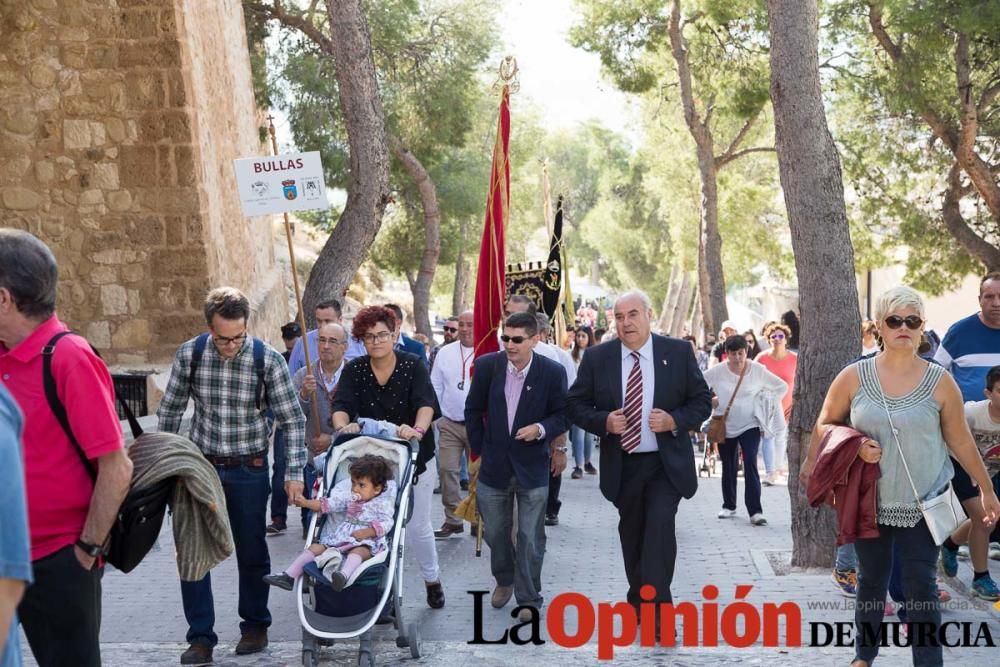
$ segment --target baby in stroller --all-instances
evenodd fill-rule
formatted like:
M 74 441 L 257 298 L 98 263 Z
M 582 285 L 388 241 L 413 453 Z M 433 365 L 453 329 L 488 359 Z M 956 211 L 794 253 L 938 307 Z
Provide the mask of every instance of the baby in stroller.
M 394 511 L 397 492 L 389 462 L 382 457 L 367 453 L 350 464 L 349 471 L 350 477 L 334 485 L 329 495 L 316 500 L 301 498 L 295 503 L 312 511 L 330 515 L 344 513 L 344 521 L 336 522 L 331 517 L 324 523 L 318 541 L 307 548 L 281 573 L 265 575 L 263 579 L 269 584 L 291 591 L 297 578 L 301 576 L 305 566 L 321 557 L 329 565 L 331 558 L 340 565 L 330 577 L 330 584 L 335 591 L 342 591 L 352 574 L 361 563 L 387 548 L 385 535 L 391 531 L 394 523 Z

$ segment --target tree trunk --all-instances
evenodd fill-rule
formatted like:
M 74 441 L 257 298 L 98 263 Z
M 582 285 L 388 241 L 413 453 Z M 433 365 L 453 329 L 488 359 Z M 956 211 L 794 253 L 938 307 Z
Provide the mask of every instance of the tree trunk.
M 678 266 L 674 263 L 671 267 L 671 272 L 660 315 L 657 325 L 661 332 L 667 333 L 671 321 L 673 305 L 675 303 L 678 286 L 677 280 L 678 276 Z
M 668 331 L 671 336 L 680 337 L 683 333 L 684 322 L 689 314 L 694 289 L 694 285 L 689 272 L 685 271 L 683 273 L 679 297 L 677 300 L 670 326 Z
M 975 230 L 969 226 L 962 214 L 960 205 L 962 194 L 961 174 L 962 170 L 960 164 L 956 161 L 949 172 L 948 185 L 943 197 L 942 208 L 942 219 L 946 228 L 967 253 L 984 264 L 988 273 L 1000 270 L 1000 250 L 977 234 Z
M 393 152 L 417 187 L 420 195 L 424 216 L 425 242 L 420 267 L 412 287 L 414 316 L 414 324 L 416 332 L 433 339 L 433 332 L 429 316 L 431 289 L 440 254 L 440 213 L 434 183 L 420 161 L 395 137 L 390 138 Z
M 702 315 L 702 302 L 700 294 L 701 290 L 696 280 L 694 287 L 694 293 L 692 299 L 694 303 L 691 319 L 691 332 L 697 339 L 700 344 L 704 344 L 705 340 L 704 333 L 704 325 Z
M 702 323 L 702 336 L 713 335 L 718 334 L 718 326 L 722 321 L 717 322 L 713 321 L 710 299 L 710 290 L 704 245 L 703 222 L 699 222 L 698 253 L 698 294 Z
M 717 165 L 714 153 L 714 140 L 710 127 L 711 110 L 707 111 L 704 120 L 699 116 L 695 101 L 692 76 L 688 55 L 687 45 L 682 33 L 680 0 L 673 0 L 669 26 L 669 34 L 672 54 L 677 65 L 681 98 L 685 121 L 696 145 L 702 194 L 700 250 L 704 255 L 699 265 L 699 276 L 706 322 L 714 328 L 729 318 L 725 298 L 725 280 L 721 254 L 722 242 L 718 226 L 718 208 Z M 749 126 L 744 126 L 727 153 L 731 154 Z
M 768 0 L 771 46 L 770 57 L 771 75 L 770 90 L 774 113 L 780 180 L 787 210 L 800 296 L 801 336 L 788 446 L 793 545 L 792 565 L 830 567 L 835 553 L 836 522 L 831 508 L 811 509 L 798 482 L 798 473 L 827 389 L 838 372 L 855 358 L 859 351 L 860 316 L 854 270 L 854 257 L 848 229 L 839 157 L 825 119 L 819 74 L 817 0 Z
M 342 298 L 376 237 L 390 196 L 389 179 L 390 160 L 388 152 L 385 115 L 379 94 L 368 26 L 358 0 L 326 0 L 332 37 L 324 44 L 333 58 L 335 74 L 339 90 L 339 101 L 348 136 L 350 159 L 350 179 L 346 204 L 338 222 L 315 262 L 305 289 L 303 305 L 308 323 L 314 326 L 313 305 L 326 298 Z

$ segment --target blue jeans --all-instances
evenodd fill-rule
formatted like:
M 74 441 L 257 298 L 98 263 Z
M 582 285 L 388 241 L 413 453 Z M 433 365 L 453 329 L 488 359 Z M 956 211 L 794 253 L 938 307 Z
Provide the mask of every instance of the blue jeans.
M 849 543 L 837 547 L 835 569 L 842 571 L 857 570 L 857 558 L 854 543 Z
M 304 483 L 303 496 L 309 500 L 312 496 L 313 486 L 317 477 L 317 473 L 314 467 L 311 463 L 307 463 L 303 469 Z M 311 512 L 306 508 L 302 507 L 301 512 L 302 526 L 307 526 L 310 519 Z
M 586 462 L 590 464 L 593 446 L 594 436 L 578 427 L 574 425 L 571 430 L 572 451 L 576 467 L 582 467 Z
M 288 498 L 284 488 L 286 465 L 285 431 L 279 427 L 274 432 L 272 455 L 273 459 L 273 469 L 271 481 L 272 490 L 270 508 L 271 520 L 279 519 L 284 523 L 287 519 Z
M 541 571 L 546 541 L 544 529 L 544 517 L 548 492 L 548 486 L 526 489 L 521 488 L 516 479 L 512 478 L 506 489 L 498 489 L 488 486 L 480 480 L 478 484 L 477 503 L 483 522 L 485 540 L 490 547 L 491 571 L 499 586 L 514 586 L 514 594 L 518 604 L 541 608 L 543 600 L 541 593 Z M 518 524 L 516 548 L 511 541 L 514 497 L 517 498 Z
M 878 654 L 878 638 L 881 637 L 885 599 L 892 569 L 898 567 L 903 589 L 907 602 L 903 606 L 907 622 L 918 624 L 932 624 L 936 630 L 941 622 L 935 573 L 939 550 L 922 520 L 915 527 L 907 528 L 879 525 L 880 537 L 858 540 L 855 544 L 859 565 L 859 576 L 855 617 L 855 658 L 871 663 Z M 923 647 L 915 641 L 912 647 L 913 666 L 920 667 L 943 665 L 942 647 L 929 641 Z M 861 629 L 866 626 L 877 633 L 874 644 Z
M 269 487 L 267 466 L 253 467 L 244 465 L 230 467 L 216 466 L 224 492 L 237 557 L 239 585 L 238 613 L 243 620 L 240 625 L 241 633 L 257 628 L 269 628 L 272 619 L 268 607 L 269 586 L 261 577 L 271 572 L 270 560 L 265 535 L 267 500 Z M 180 582 L 185 615 L 189 628 L 186 638 L 189 643 L 200 643 L 215 646 L 218 638 L 214 630 L 215 615 L 210 573 L 197 582 Z
M 464 452 L 460 458 L 460 481 L 469 482 L 468 463 L 468 457 L 466 452 Z

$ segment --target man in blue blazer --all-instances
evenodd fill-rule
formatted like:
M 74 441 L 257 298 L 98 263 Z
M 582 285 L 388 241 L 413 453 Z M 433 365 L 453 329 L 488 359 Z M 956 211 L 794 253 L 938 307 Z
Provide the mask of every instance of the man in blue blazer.
M 477 504 L 483 521 L 484 537 L 490 548 L 492 573 L 497 584 L 490 601 L 495 608 L 503 608 L 514 594 L 519 605 L 540 609 L 542 604 L 540 575 L 545 548 L 544 518 L 550 473 L 561 473 L 566 464 L 566 447 L 552 448 L 550 443 L 569 428 L 565 415 L 567 382 L 565 370 L 560 365 L 532 352 L 539 339 L 536 318 L 528 313 L 514 313 L 506 320 L 502 337 L 505 351 L 484 355 L 476 360 L 465 410 L 466 427 L 472 451 L 481 458 L 477 490 Z M 517 543 L 515 548 L 511 538 L 515 496 L 517 501 Z M 521 620 L 531 620 L 531 611 L 525 607 L 520 613 Z
M 587 350 L 579 367 L 577 379 L 569 393 L 566 410 L 572 422 L 584 430 L 600 436 L 600 491 L 619 511 L 619 535 L 629 588 L 626 599 L 638 608 L 640 586 L 651 583 L 656 589 L 655 602 L 672 602 L 670 589 L 676 556 L 675 515 L 681 498 L 691 498 L 698 488 L 693 448 L 687 432 L 698 429 L 711 412 L 711 395 L 688 342 L 651 334 L 651 300 L 637 289 L 624 294 L 615 302 L 614 315 L 618 338 Z

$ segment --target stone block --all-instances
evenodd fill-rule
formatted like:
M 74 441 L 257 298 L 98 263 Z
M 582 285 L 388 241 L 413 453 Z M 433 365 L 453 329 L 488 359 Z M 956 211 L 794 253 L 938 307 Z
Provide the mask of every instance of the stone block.
M 38 124 L 38 119 L 36 115 L 30 111 L 23 109 L 12 112 L 7 118 L 4 124 L 5 129 L 15 134 L 29 136 L 34 133 Z
M 116 265 L 131 264 L 145 260 L 147 256 L 146 252 L 122 249 L 120 248 L 110 248 L 94 252 L 90 257 L 92 261 L 98 264 Z
M 136 283 L 144 280 L 147 275 L 147 267 L 143 264 L 132 264 L 123 267 L 121 271 L 122 280 L 127 284 Z
M 86 67 L 87 63 L 86 57 L 87 53 L 87 49 L 85 45 L 77 43 L 61 44 L 61 61 L 64 66 L 72 68 L 79 69 Z
M 174 169 L 173 152 L 172 146 L 168 145 L 162 145 L 157 147 L 157 166 L 160 186 L 170 186 L 178 184 Z
M 9 158 L 0 158 L 0 183 L 5 184 L 20 184 L 24 177 L 31 167 L 31 161 L 29 157 L 21 155 Z
M 88 45 L 86 56 L 86 67 L 94 69 L 115 69 L 118 65 L 118 48 L 116 44 L 112 43 L 93 43 Z
M 174 147 L 175 164 L 177 175 L 177 185 L 190 186 L 196 185 L 198 178 L 198 173 L 194 157 L 194 148 L 190 145 L 180 145 Z
M 85 331 L 85 335 L 87 339 L 91 344 L 100 349 L 108 349 L 111 345 L 111 337 L 110 324 L 106 321 L 93 321 L 87 324 Z
M 46 161 L 40 161 L 35 164 L 35 179 L 41 184 L 47 184 L 52 182 L 55 178 L 55 166 L 53 162 L 45 160 Z
M 127 107 L 134 110 L 159 109 L 165 106 L 166 98 L 162 75 L 159 71 L 130 72 L 126 76 Z
M 159 341 L 185 341 L 205 330 L 205 323 L 202 315 L 194 312 L 189 314 L 177 315 L 165 315 L 157 320 L 157 335 Z
M 107 198 L 107 205 L 112 211 L 121 212 L 127 211 L 131 208 L 133 200 L 131 193 L 127 190 L 121 190 L 108 193 Z
M 186 112 L 180 111 L 167 111 L 162 114 L 163 130 L 163 136 L 177 143 L 189 143 L 192 139 L 192 132 L 190 116 Z
M 120 186 L 118 165 L 114 163 L 98 163 L 93 166 L 90 175 L 90 183 L 92 187 L 104 190 L 118 190 Z
M 120 170 L 122 183 L 125 187 L 154 187 L 158 184 L 156 160 L 156 148 L 147 146 L 121 146 Z
M 207 274 L 206 256 L 201 252 L 193 252 L 188 249 L 151 249 L 153 275 L 162 276 L 173 276 L 197 278 L 204 278 Z
M 184 218 L 175 216 L 167 216 L 164 221 L 166 236 L 166 244 L 169 246 L 179 246 L 185 243 L 186 236 L 185 232 L 186 226 L 186 222 Z
M 139 139 L 142 143 L 155 144 L 164 138 L 164 123 L 162 114 L 157 112 L 149 112 L 143 114 L 138 120 Z
M 91 134 L 92 144 L 95 146 L 102 146 L 106 144 L 107 139 L 104 124 L 101 122 L 97 122 L 91 121 Z M 96 154 L 88 157 L 91 159 L 100 159 L 100 154 Z
M 105 132 L 110 141 L 117 144 L 125 142 L 126 136 L 125 123 L 119 118 L 106 118 L 104 121 Z
M 119 37 L 133 40 L 153 38 L 158 34 L 158 12 L 154 9 L 135 9 L 121 12 L 120 32 Z
M 65 26 L 58 31 L 58 41 L 63 42 L 87 42 L 90 38 L 90 34 L 87 29 L 81 27 L 69 26 Z
M 175 10 L 174 8 L 161 10 L 159 18 L 159 30 L 161 35 L 166 38 L 175 37 L 177 36 L 177 22 Z
M 128 305 L 130 314 L 138 314 L 141 308 L 141 300 L 139 291 L 135 289 L 128 289 L 127 291 Z
M 170 105 L 172 107 L 183 107 L 187 105 L 187 92 L 183 75 L 179 70 L 171 70 L 166 75 L 168 84 Z
M 81 206 L 94 206 L 104 203 L 104 196 L 102 191 L 98 189 L 89 189 L 81 193 L 79 198 L 78 205 Z
M 89 276 L 90 282 L 96 285 L 110 285 L 116 283 L 118 279 L 117 273 L 112 266 L 104 265 L 100 265 L 94 267 Z
M 88 148 L 91 146 L 91 129 L 90 122 L 85 120 L 63 120 L 63 142 L 66 150 L 70 150 Z
M 119 285 L 106 285 L 101 287 L 101 301 L 103 312 L 105 316 L 120 315 L 128 315 L 128 309 L 127 296 L 125 288 Z
M 129 221 L 126 228 L 127 232 L 127 236 L 132 243 L 143 247 L 163 246 L 165 238 L 164 221 L 160 218 L 156 216 L 145 216 L 140 219 Z
M 57 80 L 57 74 L 55 70 L 46 64 L 42 63 L 34 63 L 28 68 L 27 73 L 29 82 L 36 88 L 41 89 L 45 89 L 53 87 Z
M 37 209 L 42 202 L 41 196 L 37 193 L 31 190 L 20 187 L 6 187 L 0 190 L 0 200 L 5 208 L 16 210 L 32 210 Z

